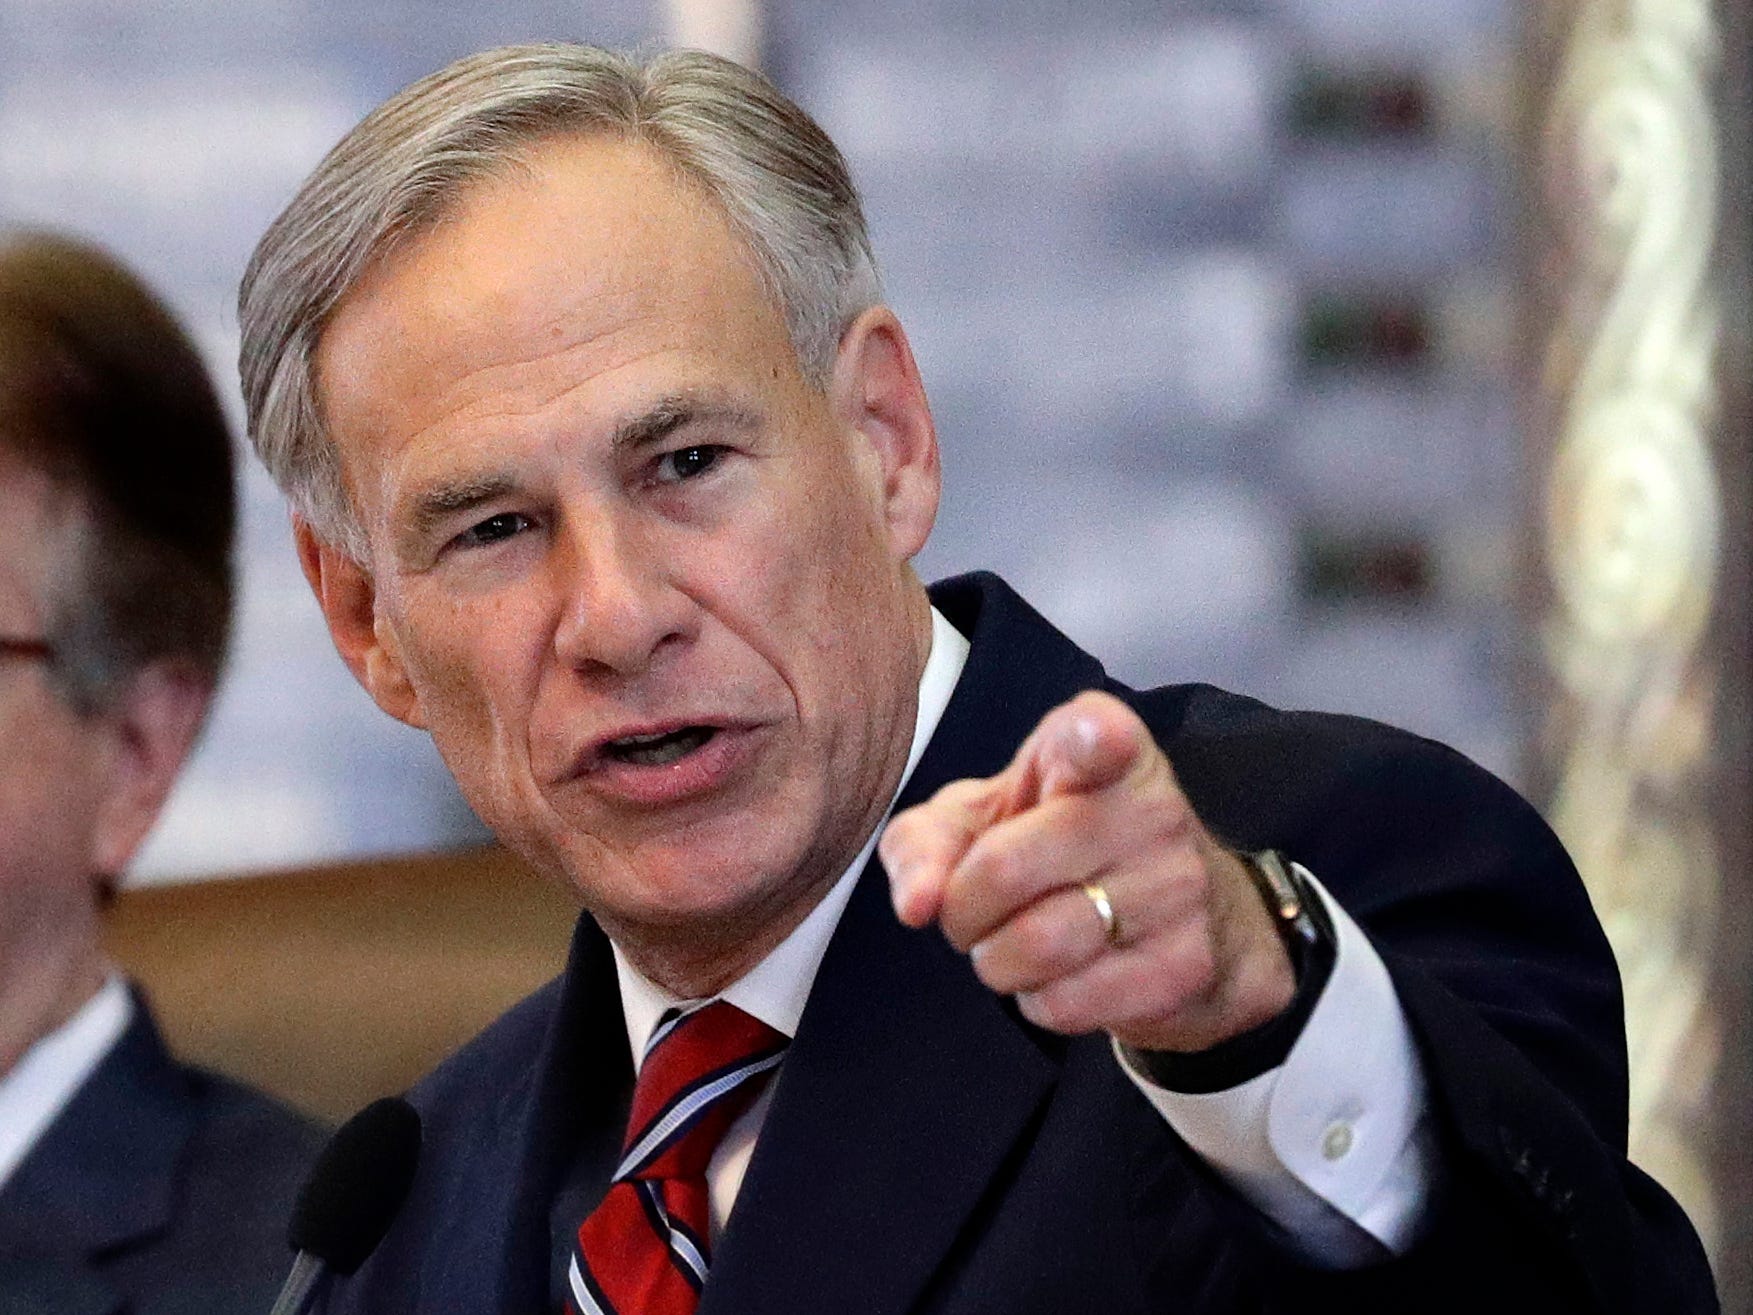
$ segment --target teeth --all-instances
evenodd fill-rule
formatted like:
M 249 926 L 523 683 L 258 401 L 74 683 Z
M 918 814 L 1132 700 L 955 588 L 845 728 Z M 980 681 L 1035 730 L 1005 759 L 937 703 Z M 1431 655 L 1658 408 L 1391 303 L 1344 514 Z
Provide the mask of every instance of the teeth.
M 642 765 L 666 765 L 678 760 L 688 752 L 692 746 L 684 742 L 676 742 L 653 744 L 648 747 L 629 747 L 616 750 L 616 756 L 627 762 Z
M 607 753 L 618 760 L 639 765 L 665 765 L 673 763 L 704 744 L 716 732 L 710 727 L 692 727 L 674 732 L 627 736 L 606 745 Z

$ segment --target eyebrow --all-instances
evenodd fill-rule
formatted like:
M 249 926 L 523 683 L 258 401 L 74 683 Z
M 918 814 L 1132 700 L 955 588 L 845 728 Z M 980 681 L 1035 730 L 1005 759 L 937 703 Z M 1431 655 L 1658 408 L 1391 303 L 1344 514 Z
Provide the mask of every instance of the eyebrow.
M 684 427 L 699 423 L 716 423 L 742 432 L 758 427 L 759 417 L 748 409 L 720 399 L 689 394 L 675 394 L 661 399 L 644 412 L 617 425 L 610 442 L 616 451 L 635 451 L 644 446 L 658 442 Z
M 611 436 L 611 446 L 615 452 L 637 451 L 693 424 L 713 423 L 744 432 L 758 427 L 760 417 L 752 411 L 724 400 L 689 394 L 675 394 L 662 398 L 642 413 L 618 423 Z M 457 515 L 514 493 L 519 483 L 507 474 L 494 474 L 435 485 L 419 494 L 411 513 L 411 538 L 421 540 Z
M 423 538 L 439 525 L 458 514 L 507 495 L 518 486 L 508 475 L 491 475 L 481 478 L 437 485 L 422 492 L 414 506 L 412 516 L 412 533 L 414 538 Z

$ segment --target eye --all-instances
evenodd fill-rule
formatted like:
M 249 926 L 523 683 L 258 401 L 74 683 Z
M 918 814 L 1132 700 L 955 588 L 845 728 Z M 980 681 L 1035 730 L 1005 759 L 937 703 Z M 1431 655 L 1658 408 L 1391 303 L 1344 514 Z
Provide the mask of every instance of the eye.
M 657 457 L 656 477 L 659 483 L 675 483 L 695 478 L 707 472 L 717 464 L 728 449 L 720 445 L 708 444 L 680 448 Z
M 531 521 L 522 514 L 513 512 L 502 512 L 489 517 L 463 531 L 452 541 L 455 546 L 466 548 L 482 547 L 508 539 L 530 527 Z

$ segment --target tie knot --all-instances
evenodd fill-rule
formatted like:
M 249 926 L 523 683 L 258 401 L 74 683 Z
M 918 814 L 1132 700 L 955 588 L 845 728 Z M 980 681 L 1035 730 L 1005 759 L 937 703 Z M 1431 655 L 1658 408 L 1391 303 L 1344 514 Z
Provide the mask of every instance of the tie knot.
M 700 1177 L 728 1126 L 754 1100 L 764 1082 L 783 1057 L 789 1038 L 727 1002 L 718 1000 L 685 1012 L 666 1014 L 649 1041 L 635 1088 L 623 1156 L 614 1180 Z

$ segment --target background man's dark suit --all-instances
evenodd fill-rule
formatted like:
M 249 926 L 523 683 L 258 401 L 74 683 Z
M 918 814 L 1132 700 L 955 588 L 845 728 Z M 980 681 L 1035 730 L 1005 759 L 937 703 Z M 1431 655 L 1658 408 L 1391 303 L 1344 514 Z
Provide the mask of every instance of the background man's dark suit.
M 956 695 L 900 801 L 903 808 L 954 779 L 997 772 L 1045 712 L 1084 688 L 1107 688 L 1132 702 L 1164 747 L 1201 817 L 1235 846 L 1275 846 L 1308 866 L 1374 938 L 1422 1045 L 1449 1176 L 1439 1187 L 1442 1243 L 1372 1272 L 1322 1276 L 1286 1263 L 1245 1208 L 1198 1163 L 1119 1071 L 1104 1036 L 1065 1040 L 1026 1025 L 935 932 L 909 932 L 894 919 L 879 864 L 864 875 L 822 965 L 707 1286 L 701 1313 L 1234 1311 L 1260 1309 L 1696 1311 L 1715 1307 L 1702 1255 L 1678 1207 L 1622 1157 L 1626 1077 L 1616 977 L 1607 947 L 1563 851 L 1526 803 L 1448 749 L 1374 724 L 1317 715 L 1287 715 L 1202 685 L 1126 692 L 993 577 L 976 575 L 934 588 L 936 604 L 973 642 Z M 427 1151 L 412 1198 L 376 1258 L 330 1302 L 331 1312 L 527 1312 L 556 1306 L 554 1266 L 577 1219 L 603 1189 L 623 1127 L 631 1070 L 607 942 L 586 918 L 565 976 L 515 1009 L 416 1091 L 427 1118 Z
M 15 1062 L 102 996 L 110 972 L 102 930 L 106 901 L 156 819 L 195 740 L 221 673 L 232 606 L 232 558 L 236 512 L 231 432 L 197 346 L 145 284 L 103 252 L 52 233 L 0 235 L 0 630 L 9 640 L 0 711 L 0 1083 L 15 1079 Z M 133 1022 L 31 1147 L 0 1193 L 0 1312 L 45 1315 L 186 1315 L 265 1310 L 283 1270 L 286 1210 L 319 1133 L 266 1100 L 173 1063 L 138 998 Z M 29 1080 L 8 1094 L 38 1113 Z M 37 1054 L 42 1069 L 61 1062 L 54 1048 Z
M 278 1104 L 220 1077 L 179 1064 L 167 1051 L 140 998 L 130 1026 L 0 1191 L 0 1315 L 221 1315 L 267 1312 L 289 1264 L 284 1230 L 297 1189 L 325 1138 L 322 1131 Z

